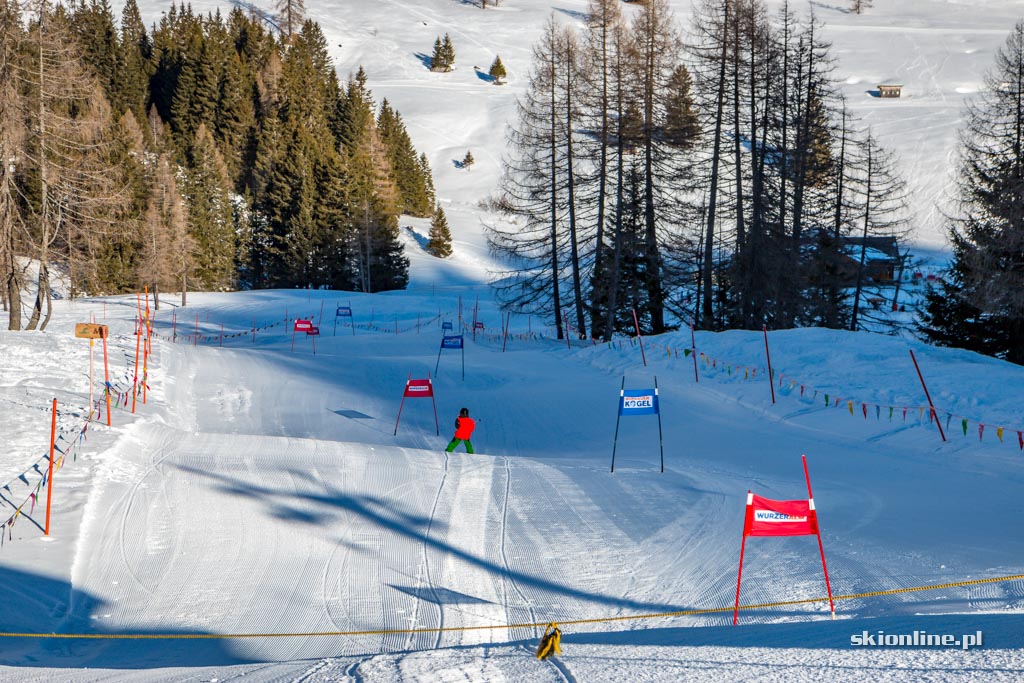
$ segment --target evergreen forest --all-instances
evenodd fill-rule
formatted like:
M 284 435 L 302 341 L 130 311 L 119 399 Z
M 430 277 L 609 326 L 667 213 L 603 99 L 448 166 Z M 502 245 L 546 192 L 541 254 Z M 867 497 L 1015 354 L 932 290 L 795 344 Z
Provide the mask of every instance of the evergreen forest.
M 398 238 L 398 215 L 433 216 L 435 206 L 430 166 L 413 146 L 401 115 L 387 101 L 375 102 L 362 67 L 342 82 L 332 65 L 324 35 L 316 22 L 302 17 L 302 2 L 284 2 L 280 18 L 234 7 L 228 14 L 196 15 L 188 5 L 172 5 L 148 31 L 133 0 L 126 0 L 119 27 L 107 0 L 77 0 L 65 5 L 0 0 L 0 211 L 0 294 L 12 330 L 45 328 L 51 305 L 51 269 L 58 268 L 69 278 L 72 294 L 118 294 L 148 287 L 151 292 L 180 292 L 183 305 L 190 290 L 312 287 L 371 292 L 405 288 L 409 266 Z M 39 262 L 38 287 L 28 287 L 24 256 Z M 39 289 L 31 310 L 23 311 L 22 292 Z

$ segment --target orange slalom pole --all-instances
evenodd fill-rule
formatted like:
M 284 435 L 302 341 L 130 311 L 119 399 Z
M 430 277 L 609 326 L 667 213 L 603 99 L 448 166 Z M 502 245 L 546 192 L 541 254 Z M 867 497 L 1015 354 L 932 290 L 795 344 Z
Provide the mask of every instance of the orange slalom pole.
M 49 455 L 49 464 L 47 488 L 47 500 L 44 535 L 48 536 L 50 529 L 53 471 L 53 466 L 55 443 L 57 399 L 54 398 L 52 404 L 51 441 Z

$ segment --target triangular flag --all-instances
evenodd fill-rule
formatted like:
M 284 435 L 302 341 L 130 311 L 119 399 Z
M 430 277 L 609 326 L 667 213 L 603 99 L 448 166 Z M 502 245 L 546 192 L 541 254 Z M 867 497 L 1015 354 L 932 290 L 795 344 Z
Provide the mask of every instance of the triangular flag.
M 965 435 L 966 437 L 968 422 L 967 418 L 963 418 L 961 424 L 964 436 Z
M 903 407 L 902 409 L 903 419 L 904 423 L 906 421 L 907 411 L 908 413 L 908 409 L 907 407 Z
M 848 401 L 848 406 L 850 414 L 853 415 L 853 403 L 852 401 Z
M 877 405 L 876 403 L 876 420 L 880 419 L 880 405 Z
M 1017 431 L 1019 446 L 1021 450 L 1024 450 L 1024 432 L 1020 431 Z
M 979 423 L 978 433 L 980 442 L 983 438 L 983 434 L 985 425 L 983 423 Z
M 924 407 L 920 407 L 919 412 L 919 421 L 921 421 L 923 419 Z
M 864 418 L 865 419 L 867 419 L 867 405 L 866 403 L 862 403 L 862 410 Z
M 830 406 L 829 394 L 826 393 L 825 396 L 825 406 L 828 407 Z
M 1002 427 L 998 427 L 996 431 L 997 436 L 1000 443 L 1004 442 L 1003 441 L 1003 433 L 1004 431 Z
M 805 390 L 805 386 L 801 384 L 800 387 L 800 396 L 803 397 L 804 395 Z
M 889 421 L 891 422 L 893 418 L 894 408 L 893 406 L 889 406 Z

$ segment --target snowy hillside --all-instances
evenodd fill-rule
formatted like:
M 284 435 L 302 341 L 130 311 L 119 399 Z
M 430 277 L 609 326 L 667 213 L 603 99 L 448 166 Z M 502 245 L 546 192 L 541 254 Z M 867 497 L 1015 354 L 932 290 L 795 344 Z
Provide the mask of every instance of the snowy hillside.
M 487 252 L 481 234 L 479 201 L 495 192 L 505 143 L 505 127 L 515 114 L 515 98 L 526 90 L 532 47 L 549 15 L 582 28 L 587 6 L 586 0 L 507 0 L 484 11 L 467 0 L 333 0 L 308 7 L 308 15 L 322 25 L 340 77 L 347 78 L 362 64 L 369 78 L 368 86 L 379 100 L 386 97 L 403 116 L 415 146 L 428 154 L 440 199 L 462 251 L 483 259 Z M 912 193 L 913 241 L 926 248 L 946 245 L 940 209 L 947 198 L 963 101 L 981 87 L 983 73 L 992 67 L 995 52 L 1024 12 L 1019 0 L 875 0 L 874 6 L 860 16 L 850 11 L 847 0 L 789 4 L 798 12 L 811 8 L 824 24 L 824 37 L 833 43 L 837 80 L 842 82 L 852 113 L 871 128 L 883 146 L 894 152 Z M 431 73 L 425 64 L 436 37 L 449 33 L 457 52 L 453 73 Z M 507 85 L 494 86 L 485 72 L 498 54 L 508 70 Z M 160 0 L 144 0 L 139 3 L 146 24 L 152 24 L 168 6 Z M 691 10 L 691 0 L 671 0 L 679 25 L 685 29 Z M 878 98 L 878 84 L 902 84 L 900 99 Z M 230 6 L 213 0 L 192 1 L 194 11 L 207 12 Z M 468 171 L 455 165 L 471 149 L 477 162 Z M 769 6 L 780 6 L 779 0 L 769 0 Z
M 416 146 L 427 153 L 454 236 L 455 256 L 442 262 L 424 253 L 426 221 L 402 221 L 412 278 L 408 290 L 373 295 L 302 291 L 190 294 L 187 308 L 165 296 L 157 312 L 147 394 L 131 395 L 136 373 L 135 296 L 55 301 L 55 317 L 45 334 L 0 332 L 0 494 L 7 512 L 0 515 L 0 681 L 445 681 L 1020 680 L 1024 675 L 1024 505 L 1023 368 L 974 354 L 876 335 L 808 329 L 769 333 L 773 384 L 762 333 L 677 333 L 607 345 L 554 340 L 536 317 L 503 319 L 486 284 L 491 263 L 480 231 L 480 200 L 495 191 L 506 124 L 529 67 L 529 46 L 549 13 L 580 22 L 583 0 L 510 0 L 485 11 L 459 0 L 337 0 L 308 10 L 323 26 L 342 74 L 364 64 L 372 91 L 402 112 Z M 814 4 L 834 41 L 852 104 L 903 159 L 922 208 L 917 239 L 933 247 L 943 239 L 931 202 L 946 180 L 962 96 L 978 85 L 1020 4 L 880 0 L 861 17 L 826 3 Z M 837 613 L 831 620 L 817 540 L 807 537 L 746 539 L 739 627 L 731 625 L 747 491 L 779 501 L 807 498 L 801 455 L 806 454 Z M 109 374 L 116 392 L 108 429 L 101 346 L 94 347 L 95 411 L 90 409 L 90 343 L 73 336 L 75 322 L 109 325 Z M 619 389 L 651 389 L 657 383 L 661 414 L 617 418 Z M 418 56 L 447 31 L 459 55 L 453 74 L 430 74 Z M 461 406 L 477 420 L 473 453 L 443 453 Z M 51 399 L 59 400 L 50 535 L 45 537 Z M 549 621 L 563 628 L 562 655 L 539 662 L 532 653 Z M 951 646 L 886 646 L 882 637 L 918 632 L 959 639 Z M 440 349 L 443 322 L 464 323 L 465 351 Z M 409 377 L 432 380 L 436 404 L 402 396 Z M 476 74 L 499 53 L 510 83 L 498 88 Z M 866 92 L 889 81 L 903 82 L 905 97 L 885 102 Z M 936 407 L 936 425 L 909 352 L 913 350 Z M 311 318 L 321 335 L 292 334 L 295 317 Z M 477 159 L 471 171 L 454 166 L 469 148 Z M 153 21 L 163 7 L 147 2 L 142 14 Z M 339 306 L 351 306 L 354 322 L 335 316 Z

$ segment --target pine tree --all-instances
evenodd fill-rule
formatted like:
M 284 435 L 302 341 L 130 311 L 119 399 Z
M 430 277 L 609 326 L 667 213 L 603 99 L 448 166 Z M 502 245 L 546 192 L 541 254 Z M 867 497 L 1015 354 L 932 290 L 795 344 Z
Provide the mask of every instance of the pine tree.
M 445 68 L 444 57 L 444 52 L 442 42 L 440 37 L 436 37 L 434 45 L 432 55 L 430 59 L 430 67 L 431 71 L 438 72 L 448 71 L 449 69 Z
M 417 216 L 426 216 L 430 214 L 433 202 L 423 168 L 410 139 L 400 114 L 393 109 L 385 98 L 382 103 L 377 120 L 377 127 L 382 141 L 385 145 L 400 199 L 399 209 L 401 213 Z
M 441 48 L 441 53 L 443 70 L 447 72 L 452 70 L 455 62 L 455 53 L 453 45 L 448 34 L 446 32 Z
M 490 67 L 488 74 L 493 79 L 495 85 L 499 85 L 503 84 L 502 81 L 507 75 L 506 70 L 501 61 L 500 56 L 496 56 L 494 61 Z
M 115 101 L 123 107 L 132 109 L 136 121 L 145 121 L 149 99 L 149 79 L 153 72 L 153 48 L 152 43 L 146 32 L 136 0 L 127 0 L 122 13 L 121 31 L 117 64 L 117 84 L 119 93 Z
M 993 69 L 985 75 L 985 89 L 967 106 L 961 138 L 960 165 L 957 193 L 958 209 L 949 230 L 955 260 L 941 287 L 930 292 L 921 327 L 923 334 L 936 343 L 957 345 L 1024 365 L 1024 269 L 1024 97 L 1024 21 L 1017 22 L 1003 47 L 997 51 Z
M 285 42 L 289 42 L 294 34 L 298 32 L 303 23 L 305 11 L 304 0 L 277 0 L 276 7 L 278 11 L 278 25 Z
M 475 162 L 475 161 L 470 150 L 467 150 L 465 155 L 461 162 L 461 166 L 467 169 L 468 171 Z
M 427 251 L 434 256 L 440 258 L 446 258 L 452 254 L 452 239 L 445 213 L 439 205 L 434 212 L 429 233 L 429 240 L 426 247 Z
M 196 280 L 194 288 L 212 291 L 231 289 L 234 285 L 235 257 L 235 236 L 232 205 L 230 195 L 231 185 L 226 166 L 208 129 L 201 123 L 198 129 L 189 154 L 189 163 L 183 186 L 183 193 L 187 199 L 190 233 L 197 247 L 194 274 Z

